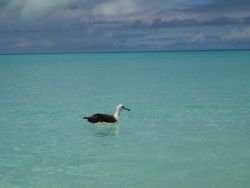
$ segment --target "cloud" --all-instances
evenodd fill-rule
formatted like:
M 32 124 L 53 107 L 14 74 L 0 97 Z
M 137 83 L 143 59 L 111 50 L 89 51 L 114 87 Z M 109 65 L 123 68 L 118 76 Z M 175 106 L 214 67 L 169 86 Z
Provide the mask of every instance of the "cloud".
M 54 1 L 48 0 L 24 0 L 23 6 L 21 10 L 21 15 L 26 19 L 28 19 L 39 18 L 49 14 L 54 11 L 60 9 L 67 7 L 69 4 L 70 6 L 70 1 L 66 0 L 52 0 Z
M 184 26 L 197 25 L 200 23 L 197 20 L 193 19 L 176 19 L 178 18 L 174 19 L 165 21 L 159 18 L 158 18 L 154 20 L 153 21 L 151 25 L 151 27 L 157 27 L 155 28 L 164 27 L 173 27 Z
M 204 34 L 202 33 L 198 33 L 200 34 L 195 35 L 191 38 L 191 42 L 194 43 L 200 43 L 204 42 L 206 38 Z
M 0 9 L 1 9 L 7 6 L 9 2 L 8 0 L 1 0 L 0 3 Z
M 186 3 L 184 10 L 190 12 L 204 14 L 216 14 L 216 16 L 225 14 L 226 13 L 230 13 L 236 14 L 236 13 L 241 15 L 245 14 L 245 10 L 246 11 L 248 12 L 250 7 L 250 1 L 248 0 L 209 0 L 205 1 L 202 1 L 205 3 Z M 199 1 L 194 1 L 197 2 Z
M 224 36 L 223 39 L 226 41 L 234 41 L 249 42 L 250 40 L 250 27 L 246 27 L 248 28 L 244 28 L 242 29 L 236 28 L 232 29 L 229 33 Z
M 103 16 L 113 16 L 111 17 L 118 16 L 125 16 L 134 13 L 138 10 L 135 1 L 131 0 L 117 0 L 115 1 L 110 1 L 98 4 L 94 9 L 93 12 L 94 15 Z
M 13 0 L 5 1 L 7 0 L 3 0 L 0 4 L 0 8 L 2 15 L 2 17 L 0 13 L 0 19 L 4 17 L 6 19 L 7 17 L 19 21 L 29 21 L 27 22 L 41 20 L 45 19 L 52 14 L 54 14 L 60 11 L 62 12 L 67 10 L 78 11 L 78 9 L 82 9 L 83 10 L 86 6 L 86 8 L 92 4 L 90 1 L 86 0 Z
M 236 2 L 235 0 L 222 0 L 218 1 L 208 0 L 202 0 L 198 1 L 192 0 L 170 0 L 166 1 L 162 0 L 157 0 L 157 2 L 149 0 L 52 0 L 0 0 L 0 18 L 18 20 L 22 19 L 22 21 L 32 21 L 43 20 L 56 15 L 60 18 L 59 14 L 63 16 L 66 13 L 76 16 L 72 17 L 72 21 L 80 15 L 83 19 L 87 17 L 97 21 L 130 21 L 141 20 L 146 23 L 152 22 L 153 20 L 160 19 L 163 21 L 175 20 L 176 22 L 181 21 L 194 21 L 192 20 L 203 21 L 218 18 L 225 18 L 229 20 L 217 20 L 218 24 L 224 22 L 231 21 L 230 19 L 250 16 L 249 10 L 250 8 L 250 1 L 246 0 L 240 0 Z
M 244 42 L 249 40 L 250 16 L 250 1 L 246 0 L 222 0 L 218 1 L 212 0 L 159 0 L 155 1 L 149 0 L 0 0 L 0 53 L 6 52 L 35 51 L 51 51 L 55 52 L 62 51 L 89 51 L 154 50 L 224 48 L 235 46 L 241 49 L 243 42 L 245 48 L 250 48 L 250 43 Z
M 137 20 L 131 23 L 127 24 L 128 27 L 137 28 L 167 28 L 186 27 L 208 27 L 206 26 L 213 27 L 217 27 L 235 25 L 246 25 L 250 24 L 250 17 L 237 18 L 223 17 L 217 17 L 215 18 L 203 20 L 199 20 L 198 18 L 182 19 L 177 18 L 165 20 L 160 18 L 157 18 L 148 23 L 147 23 L 142 20 Z

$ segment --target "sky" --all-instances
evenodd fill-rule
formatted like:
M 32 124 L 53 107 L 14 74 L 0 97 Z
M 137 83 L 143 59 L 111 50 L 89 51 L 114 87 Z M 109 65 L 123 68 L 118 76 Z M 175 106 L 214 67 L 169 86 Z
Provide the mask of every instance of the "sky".
M 197 50 L 240 49 L 250 49 L 250 0 L 0 0 L 0 54 L 17 53 L 53 53 L 76 52 L 147 51 Z

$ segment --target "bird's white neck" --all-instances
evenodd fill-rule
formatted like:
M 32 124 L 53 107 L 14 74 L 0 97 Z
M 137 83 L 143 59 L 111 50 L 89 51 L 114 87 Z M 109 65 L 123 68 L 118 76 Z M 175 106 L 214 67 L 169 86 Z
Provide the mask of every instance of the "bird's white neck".
M 117 107 L 116 111 L 114 115 L 115 119 L 118 121 L 119 121 L 120 114 L 122 109 Z

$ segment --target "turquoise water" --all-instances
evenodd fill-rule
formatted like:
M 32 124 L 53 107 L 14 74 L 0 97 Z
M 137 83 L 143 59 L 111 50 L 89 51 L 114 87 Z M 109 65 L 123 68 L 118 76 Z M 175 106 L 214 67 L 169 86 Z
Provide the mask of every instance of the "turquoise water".
M 0 55 L 0 187 L 6 188 L 13 187 L 45 187 L 119 188 L 202 188 L 245 188 L 250 186 L 250 51 L 210 51 L 204 52 L 115 53 L 58 54 L 44 55 Z M 124 111 L 121 115 L 120 125 L 110 126 L 93 126 L 85 121 L 80 117 L 97 112 L 113 113 L 119 102 L 131 108 L 131 112 Z

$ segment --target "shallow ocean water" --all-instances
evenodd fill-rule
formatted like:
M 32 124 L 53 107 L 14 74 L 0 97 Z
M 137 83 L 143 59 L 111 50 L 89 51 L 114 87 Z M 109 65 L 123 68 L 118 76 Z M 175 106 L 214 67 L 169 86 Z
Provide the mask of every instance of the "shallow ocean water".
M 100 187 L 148 188 L 157 187 L 184 188 L 235 188 L 245 188 L 250 186 L 250 59 L 250 51 L 208 51 L 206 52 L 160 52 L 138 53 L 99 53 L 63 54 L 1 55 L 0 61 L 0 187 L 83 187 L 87 188 Z M 123 111 L 119 125 L 109 126 L 94 126 L 83 120 L 82 116 L 89 115 L 97 112 L 114 113 L 116 105 L 121 103 L 130 108 L 131 112 Z

